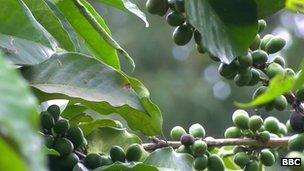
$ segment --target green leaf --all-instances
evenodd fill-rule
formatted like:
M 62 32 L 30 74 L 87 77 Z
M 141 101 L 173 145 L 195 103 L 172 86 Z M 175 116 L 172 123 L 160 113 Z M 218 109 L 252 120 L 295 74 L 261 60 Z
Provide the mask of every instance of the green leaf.
M 0 158 L 0 170 L 21 171 L 26 171 L 28 170 L 27 166 L 25 162 L 21 157 L 9 144 L 9 142 L 5 142 L 0 135 L 0 147 L 1 155 L 4 156 Z
M 193 0 L 189 1 L 185 1 L 186 5 L 186 9 L 187 15 L 189 21 L 202 35 L 202 44 L 211 54 L 220 58 L 222 62 L 229 63 L 236 57 L 247 53 L 248 49 L 257 33 L 258 26 L 257 21 L 257 16 L 256 5 L 254 0 L 248 0 L 244 1 L 236 0 Z
M 138 17 L 143 21 L 145 22 L 146 27 L 149 27 L 149 24 L 144 13 L 133 3 L 129 0 L 93 0 L 95 1 L 107 4 L 108 5 L 112 6 L 120 10 L 124 11 L 128 11 L 134 14 Z
M 77 6 L 74 4 L 73 0 L 63 0 L 65 1 L 60 0 L 55 2 L 57 6 L 64 15 L 68 21 L 85 42 L 94 55 L 95 58 L 103 61 L 107 64 L 115 68 L 120 68 L 120 63 L 115 49 L 108 44 L 106 40 L 104 40 L 86 18 L 79 10 Z M 109 29 L 102 18 L 94 9 L 90 4 L 83 0 L 80 0 L 90 12 L 93 17 L 97 20 L 99 24 L 104 30 L 109 31 Z
M 0 0 L 1 8 L 0 19 L 1 23 L 0 32 L 1 39 L 0 44 L 0 49 L 4 52 L 6 57 L 12 58 L 11 60 L 17 64 L 33 65 L 39 63 L 48 58 L 53 54 L 57 46 L 57 45 L 54 39 L 35 19 L 32 15 L 30 11 L 24 3 L 20 0 L 9 1 L 5 0 Z
M 277 97 L 286 93 L 287 93 L 292 90 L 294 86 L 295 80 L 293 77 L 286 77 L 282 75 L 278 75 L 272 79 L 266 91 L 266 92 L 259 96 L 255 99 L 249 103 L 240 103 L 236 102 L 235 104 L 239 107 L 244 108 L 251 108 L 260 105 L 264 104 L 273 100 Z
M 177 153 L 170 147 L 166 147 L 166 148 L 157 149 L 157 150 L 151 153 L 143 163 L 146 164 L 156 166 L 160 171 L 164 170 L 169 171 L 191 171 L 192 169 L 193 157 L 187 154 L 183 154 Z
M 29 170 L 38 170 L 43 171 L 47 169 L 44 166 L 44 158 L 40 150 L 41 144 L 41 140 L 37 133 L 39 125 L 39 117 L 38 113 L 36 100 L 30 91 L 27 85 L 23 79 L 21 79 L 19 75 L 16 71 L 13 66 L 8 64 L 0 55 L 0 92 L 1 96 L 6 98 L 0 98 L 0 137 L 9 139 L 10 141 L 9 145 L 14 149 L 16 153 L 20 153 L 24 159 Z M 7 159 L 12 160 L 6 157 L 0 157 L 2 161 Z M 7 170 L 5 169 L 0 169 L 1 170 Z
M 54 99 L 67 99 L 74 103 L 79 103 L 96 111 L 99 113 L 104 115 L 116 113 L 121 115 L 128 123 L 129 127 L 134 130 L 142 131 L 144 134 L 152 136 L 161 134 L 162 130 L 162 117 L 159 108 L 149 100 L 149 92 L 142 83 L 135 79 L 126 75 L 122 72 L 106 65 L 90 57 L 75 53 L 64 53 L 60 54 L 56 54 L 48 60 L 38 65 L 23 68 L 23 72 L 25 77 L 35 89 L 38 97 L 43 101 Z
M 255 1 L 257 4 L 258 18 L 260 19 L 268 17 L 272 15 L 285 7 L 285 1 L 287 0 L 255 0 Z
M 58 41 L 60 45 L 59 46 L 66 50 L 71 51 L 75 51 L 75 47 L 68 33 L 62 25 L 57 17 L 49 7 L 45 1 L 43 0 L 23 0 L 34 16 L 37 21 L 50 33 L 51 33 L 54 38 Z
M 81 123 L 78 125 L 83 131 L 85 136 L 86 136 L 93 132 L 95 129 L 105 127 L 116 127 L 117 125 L 114 120 L 108 119 L 103 119 L 99 120 L 95 120 L 91 122 L 85 122 Z
M 304 72 L 301 71 L 304 71 L 304 65 L 303 63 L 300 71 L 298 74 L 297 73 L 294 89 L 296 90 L 302 88 L 303 88 L 304 84 Z
M 302 0 L 286 0 L 286 8 L 291 11 L 296 12 L 304 13 L 304 1 Z
M 134 134 L 131 134 L 126 131 L 126 129 L 122 129 L 111 127 L 103 127 L 101 128 L 95 129 L 90 135 L 86 136 L 86 137 L 88 141 L 88 152 L 103 153 L 108 154 L 112 146 L 116 146 L 114 145 L 120 146 L 125 149 L 130 145 L 134 143 L 141 144 L 141 139 Z
M 156 167 L 148 165 L 141 163 L 115 163 L 109 166 L 106 166 L 94 169 L 94 171 L 119 171 L 117 170 L 124 171 L 158 171 L 158 169 Z
M 1 39 L 0 40 L 0 50 L 5 54 L 3 55 L 13 63 L 17 65 L 33 65 L 38 64 L 44 61 L 54 54 L 55 52 L 51 49 L 38 43 L 24 39 L 18 38 L 19 37 L 14 37 L 7 35 L 0 34 Z

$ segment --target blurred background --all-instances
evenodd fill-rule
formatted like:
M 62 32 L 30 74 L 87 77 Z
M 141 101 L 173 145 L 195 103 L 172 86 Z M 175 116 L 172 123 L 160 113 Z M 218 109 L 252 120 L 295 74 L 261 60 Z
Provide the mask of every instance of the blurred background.
M 203 55 L 198 53 L 194 45 L 194 40 L 186 46 L 176 46 L 171 37 L 174 28 L 169 26 L 166 22 L 165 17 L 151 15 L 146 12 L 144 7 L 145 1 L 139 0 L 132 1 L 138 5 L 140 9 L 144 11 L 151 26 L 146 28 L 144 23 L 135 16 L 98 3 L 92 3 L 103 17 L 110 28 L 115 39 L 119 42 L 122 47 L 126 49 L 136 62 L 136 68 L 134 72 L 130 74 L 136 77 L 143 82 L 150 91 L 152 100 L 159 106 L 163 114 L 164 122 L 164 133 L 168 137 L 169 132 L 172 127 L 178 125 L 188 128 L 192 123 L 200 123 L 206 128 L 207 136 L 222 137 L 226 128 L 232 125 L 231 115 L 236 108 L 232 102 L 247 102 L 251 100 L 251 97 L 256 87 L 238 87 L 231 81 L 226 80 L 218 75 L 217 69 L 219 64 L 211 60 L 208 55 Z M 266 19 L 268 26 L 262 35 L 270 33 L 281 36 L 287 40 L 287 45 L 281 54 L 286 60 L 289 67 L 293 69 L 297 70 L 301 61 L 303 56 L 304 30 L 304 15 L 291 13 L 283 10 L 272 17 Z M 291 112 L 291 111 L 278 112 L 274 110 L 272 113 L 279 118 L 282 122 L 286 122 Z M 261 114 L 264 118 L 269 115 L 262 109 L 249 111 L 251 115 L 256 114 Z M 127 65 L 124 66 L 125 71 L 129 69 Z

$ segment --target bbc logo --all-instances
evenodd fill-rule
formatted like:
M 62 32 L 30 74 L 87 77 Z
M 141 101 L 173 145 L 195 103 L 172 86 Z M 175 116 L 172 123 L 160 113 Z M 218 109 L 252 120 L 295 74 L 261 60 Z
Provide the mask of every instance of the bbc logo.
M 301 166 L 301 158 L 281 158 L 281 166 Z

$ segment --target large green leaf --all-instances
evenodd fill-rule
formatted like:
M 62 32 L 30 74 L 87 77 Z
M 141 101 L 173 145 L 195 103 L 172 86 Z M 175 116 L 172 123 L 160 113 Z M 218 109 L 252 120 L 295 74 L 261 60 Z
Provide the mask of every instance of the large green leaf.
M 9 1 L 5 0 L 0 0 L 1 8 L 0 19 L 1 23 L 0 32 L 1 38 L 0 45 L 0 49 L 5 52 L 5 56 L 12 57 L 12 61 L 18 64 L 32 65 L 41 62 L 49 57 L 55 52 L 53 52 L 56 48 L 56 43 L 54 39 L 35 19 L 25 4 L 20 0 Z M 28 54 L 32 54 L 31 56 Z
M 120 68 L 119 58 L 118 58 L 116 50 L 111 46 L 100 35 L 86 18 L 80 11 L 73 1 L 75 0 L 60 0 L 55 2 L 59 8 L 64 15 L 75 30 L 82 38 L 93 53 L 95 58 L 99 59 L 103 61 L 107 64 L 116 68 Z M 90 11 L 90 15 L 94 17 L 101 27 L 109 33 L 109 29 L 102 18 L 94 9 L 90 4 L 83 0 L 80 0 L 86 7 Z
M 120 10 L 127 11 L 128 11 L 134 14 L 138 17 L 143 21 L 145 22 L 147 28 L 148 26 L 149 28 L 149 24 L 144 13 L 133 3 L 129 0 L 93 0 L 95 1 L 107 4 L 108 5 L 112 6 Z
M 122 129 L 111 127 L 100 127 L 102 128 L 95 129 L 90 135 L 86 136 L 86 137 L 88 141 L 88 151 L 91 152 L 99 153 L 103 153 L 108 154 L 112 146 L 116 146 L 114 145 L 120 146 L 125 149 L 130 145 L 134 143 L 142 144 L 140 138 L 133 134 L 127 132 L 126 129 Z
M 111 114 L 115 113 L 119 114 L 127 121 L 130 128 L 134 130 L 138 130 L 147 135 L 157 135 L 161 134 L 162 128 L 162 118 L 161 113 L 157 106 L 150 101 L 149 97 L 149 93 L 142 83 L 137 80 L 126 75 L 120 71 L 110 67 L 90 57 L 75 53 L 63 53 L 55 55 L 45 62 L 35 66 L 25 67 L 23 71 L 25 78 L 29 81 L 32 86 L 36 88 L 36 92 L 41 101 L 44 101 L 54 99 L 67 99 L 74 103 L 80 103 L 102 114 Z
M 293 77 L 286 77 L 282 75 L 278 75 L 272 79 L 265 93 L 262 94 L 252 101 L 248 103 L 236 103 L 237 106 L 243 108 L 251 108 L 260 105 L 265 104 L 273 100 L 277 97 L 284 94 L 289 92 L 290 91 L 294 88 L 295 80 Z
M 298 13 L 304 13 L 304 1 L 302 0 L 286 0 L 286 8 L 291 11 Z
M 236 0 L 192 0 L 190 1 L 185 1 L 186 5 L 186 9 L 187 15 L 189 21 L 202 35 L 202 43 L 207 50 L 211 54 L 220 58 L 222 62 L 228 63 L 232 61 L 237 56 L 245 54 L 257 33 L 258 26 L 257 23 L 257 18 L 256 3 L 252 0 L 242 0 L 244 1 Z
M 58 41 L 62 48 L 67 50 L 70 51 L 75 51 L 75 47 L 68 33 L 60 22 L 60 21 L 47 4 L 44 0 L 23 0 L 34 16 L 39 23 L 50 33 L 51 33 L 54 38 Z
M 0 98 L 0 136 L 9 142 L 8 144 L 13 148 L 16 153 L 20 153 L 26 164 L 28 168 L 25 170 L 39 170 L 43 171 L 47 169 L 44 168 L 44 159 L 41 152 L 41 141 L 37 133 L 38 127 L 39 118 L 38 111 L 36 107 L 38 106 L 35 99 L 30 92 L 28 87 L 24 80 L 20 78 L 14 67 L 10 65 L 0 56 L 0 93 L 2 98 Z M 10 162 L 6 160 L 12 160 L 6 155 L 0 158 L 0 163 L 5 162 Z M 0 164 L 0 170 L 5 170 L 7 169 L 2 169 Z M 5 148 L 8 150 L 6 146 L 1 148 Z M 1 154 L 3 152 L 1 149 Z
M 277 12 L 285 7 L 285 0 L 255 0 L 255 1 L 257 4 L 258 18 L 265 18 L 270 16 Z
M 192 171 L 192 169 L 193 157 L 187 154 L 183 154 L 177 153 L 170 147 L 165 148 L 159 149 L 151 153 L 144 162 L 144 164 L 152 165 L 157 167 L 160 171 L 164 170 L 165 171 Z
M 83 131 L 85 136 L 89 135 L 90 134 L 95 130 L 99 128 L 106 127 L 116 127 L 117 125 L 115 121 L 110 119 L 97 119 L 99 120 L 95 120 L 90 122 L 85 122 L 81 123 L 78 125 L 82 130 Z

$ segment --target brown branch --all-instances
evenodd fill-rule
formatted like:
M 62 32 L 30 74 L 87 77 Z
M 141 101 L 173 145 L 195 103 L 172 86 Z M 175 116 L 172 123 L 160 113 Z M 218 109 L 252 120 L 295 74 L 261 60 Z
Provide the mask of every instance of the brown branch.
M 264 142 L 253 139 L 247 138 L 235 138 L 219 139 L 207 138 L 203 139 L 207 144 L 208 146 L 215 147 L 227 146 L 234 145 L 241 145 L 255 147 L 278 147 L 287 146 L 288 144 L 289 137 L 283 137 L 281 138 L 271 138 L 268 142 Z M 143 148 L 148 151 L 153 151 L 162 147 L 159 147 L 158 143 L 154 143 L 146 143 L 142 144 Z M 170 146 L 175 149 L 182 145 L 181 144 L 180 141 L 168 141 L 166 146 Z

